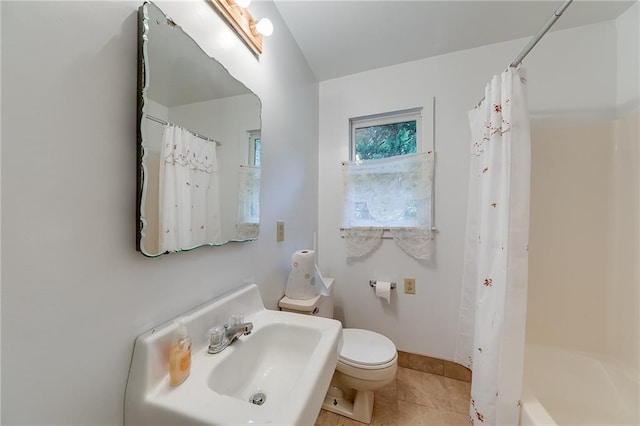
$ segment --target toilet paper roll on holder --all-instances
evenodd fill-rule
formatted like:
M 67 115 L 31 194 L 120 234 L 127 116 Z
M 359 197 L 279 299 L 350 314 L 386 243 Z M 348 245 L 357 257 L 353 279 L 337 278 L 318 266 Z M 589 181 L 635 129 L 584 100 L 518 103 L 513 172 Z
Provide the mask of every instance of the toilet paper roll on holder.
M 376 286 L 377 281 L 375 280 L 370 280 L 369 283 L 370 287 L 375 288 Z M 396 282 L 391 282 L 390 284 L 390 288 L 392 289 L 396 289 Z

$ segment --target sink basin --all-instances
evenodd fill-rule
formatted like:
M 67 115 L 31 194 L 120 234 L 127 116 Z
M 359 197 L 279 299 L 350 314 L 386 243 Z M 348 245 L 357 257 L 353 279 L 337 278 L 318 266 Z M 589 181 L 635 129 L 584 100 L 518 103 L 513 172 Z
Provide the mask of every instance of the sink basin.
M 297 382 L 308 365 L 312 353 L 316 350 L 321 338 L 320 330 L 310 327 L 284 323 L 271 323 L 253 332 L 250 339 L 242 340 L 230 346 L 225 358 L 220 360 L 210 374 L 208 382 L 210 389 L 222 395 L 227 395 L 248 402 L 255 394 L 260 393 L 264 395 L 263 404 L 278 404 L 286 401 Z
M 340 323 L 334 320 L 265 309 L 256 285 L 249 285 L 199 307 L 183 315 L 192 340 L 192 362 L 191 373 L 185 382 L 176 388 L 168 385 L 168 350 L 176 325 L 170 321 L 147 332 L 136 339 L 125 399 L 125 425 L 195 424 L 226 425 L 257 424 L 291 425 L 313 424 L 319 412 L 336 365 L 341 344 L 342 330 Z M 250 335 L 241 337 L 219 354 L 209 354 L 206 331 L 213 326 L 223 324 L 230 314 L 243 313 L 246 321 L 253 322 L 254 328 Z

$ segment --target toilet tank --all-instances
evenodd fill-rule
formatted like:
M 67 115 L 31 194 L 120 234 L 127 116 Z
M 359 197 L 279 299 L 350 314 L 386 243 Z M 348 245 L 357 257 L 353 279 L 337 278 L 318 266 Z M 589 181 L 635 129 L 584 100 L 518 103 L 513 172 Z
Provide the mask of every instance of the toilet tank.
M 292 312 L 308 315 L 314 315 L 327 318 L 333 318 L 334 308 L 332 295 L 334 278 L 325 278 L 324 280 L 329 290 L 329 296 L 317 295 L 310 299 L 300 300 L 302 299 L 294 299 L 284 296 L 279 302 L 279 307 L 281 311 Z

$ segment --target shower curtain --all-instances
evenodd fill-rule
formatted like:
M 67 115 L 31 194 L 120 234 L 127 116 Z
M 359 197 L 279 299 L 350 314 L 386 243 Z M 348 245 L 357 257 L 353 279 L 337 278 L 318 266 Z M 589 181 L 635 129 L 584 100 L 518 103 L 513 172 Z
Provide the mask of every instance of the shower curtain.
M 166 125 L 164 129 L 160 160 L 159 211 L 159 241 L 161 253 L 194 248 L 206 244 L 221 242 L 220 210 L 217 167 L 216 144 L 197 137 L 187 130 L 173 125 Z
M 486 87 L 484 100 L 479 107 L 469 112 L 472 139 L 470 179 L 463 279 L 456 361 L 472 368 L 472 382 L 470 415 L 474 424 L 499 425 L 518 425 L 523 367 L 528 261 L 530 161 L 530 144 L 529 125 L 526 101 L 526 80 L 524 69 L 511 68 L 500 75 L 496 75 Z

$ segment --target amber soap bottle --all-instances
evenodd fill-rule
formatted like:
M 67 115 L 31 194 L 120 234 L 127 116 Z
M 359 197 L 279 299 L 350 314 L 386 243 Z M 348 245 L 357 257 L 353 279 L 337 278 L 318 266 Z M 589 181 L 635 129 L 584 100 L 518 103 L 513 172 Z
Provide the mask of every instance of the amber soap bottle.
M 183 320 L 177 320 L 177 329 L 170 347 L 169 358 L 169 366 L 170 386 L 177 386 L 183 383 L 189 375 L 191 366 L 191 341 L 188 335 L 187 329 Z

